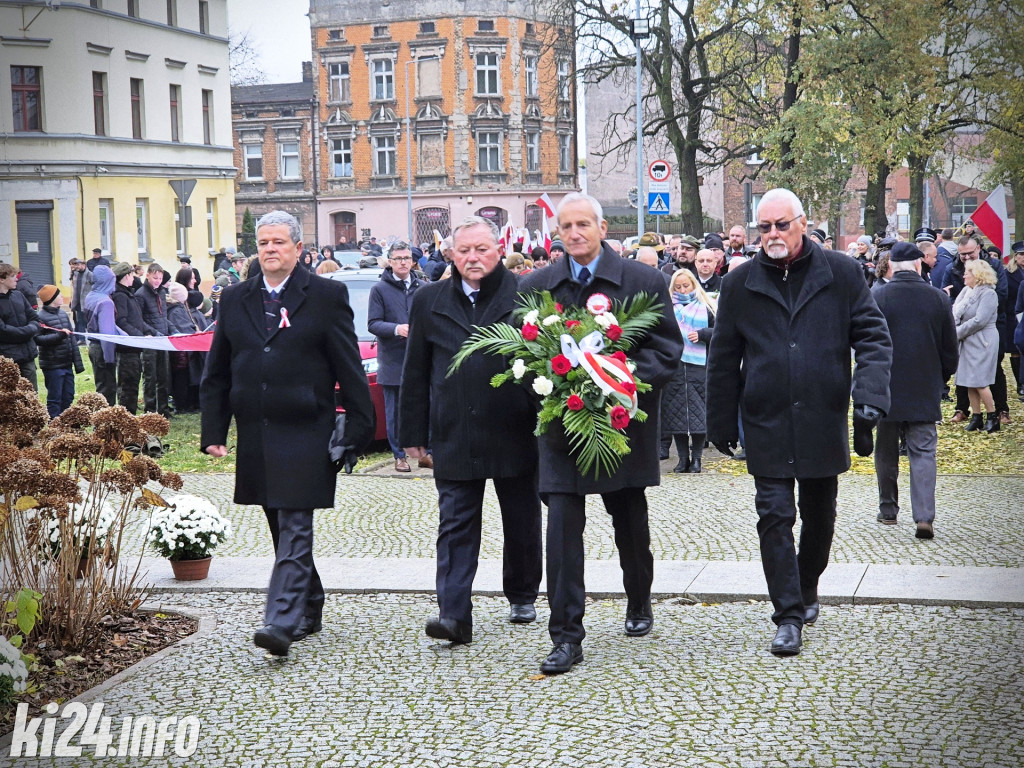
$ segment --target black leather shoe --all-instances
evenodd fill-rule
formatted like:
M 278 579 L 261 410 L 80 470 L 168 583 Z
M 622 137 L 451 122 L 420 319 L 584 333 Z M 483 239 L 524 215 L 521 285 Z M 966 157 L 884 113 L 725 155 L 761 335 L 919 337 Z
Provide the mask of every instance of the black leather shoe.
M 570 671 L 574 665 L 582 661 L 583 657 L 582 645 L 574 643 L 557 643 L 540 666 L 540 671 L 545 674 L 560 674 Z
M 447 640 L 455 644 L 464 644 L 472 642 L 472 626 L 452 619 L 439 618 L 430 620 L 426 624 L 425 631 L 428 636 L 435 639 Z
M 689 471 L 690 463 L 688 459 L 684 461 L 682 458 L 672 470 L 673 473 L 686 473 Z
M 779 626 L 771 645 L 771 653 L 778 656 L 793 656 L 799 654 L 802 646 L 801 635 L 801 627 L 794 624 L 784 624 Z
M 320 618 L 304 617 L 298 628 L 293 631 L 292 636 L 293 641 L 300 641 L 313 634 L 320 632 L 322 629 L 322 621 Z
M 702 469 L 701 459 L 693 459 L 690 464 L 689 468 L 687 470 L 688 473 L 701 473 Z
M 510 604 L 509 621 L 515 624 L 526 624 L 535 622 L 537 617 L 536 610 L 533 604 Z
M 964 429 L 969 432 L 982 430 L 984 426 L 983 416 L 979 413 L 974 413 Z
M 805 605 L 804 611 L 804 624 L 807 625 L 815 623 L 818 618 L 820 611 L 820 603 L 816 602 Z
M 896 515 L 888 515 L 880 511 L 876 516 L 876 520 L 886 525 L 896 525 L 898 522 Z
M 273 655 L 280 656 L 286 656 L 292 641 L 292 634 L 280 626 L 266 625 L 254 634 L 254 642 L 256 646 L 264 649 Z
M 649 600 L 646 605 L 638 610 L 627 607 L 626 617 L 624 627 L 626 635 L 636 637 L 647 635 L 651 630 L 653 626 L 653 611 Z

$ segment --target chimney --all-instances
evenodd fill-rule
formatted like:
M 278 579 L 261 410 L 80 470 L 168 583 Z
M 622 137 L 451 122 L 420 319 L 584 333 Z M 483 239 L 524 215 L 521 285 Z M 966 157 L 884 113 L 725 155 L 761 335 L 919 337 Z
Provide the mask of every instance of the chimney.
M 312 82 L 312 61 L 302 61 L 302 82 Z

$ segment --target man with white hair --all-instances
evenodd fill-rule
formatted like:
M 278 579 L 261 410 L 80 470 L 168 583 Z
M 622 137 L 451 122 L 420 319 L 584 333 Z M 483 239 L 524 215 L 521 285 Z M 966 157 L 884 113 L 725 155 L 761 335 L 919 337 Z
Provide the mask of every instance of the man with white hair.
M 756 211 L 762 246 L 754 258 L 724 276 L 708 359 L 707 388 L 708 438 L 726 456 L 738 440 L 737 407 L 743 422 L 748 472 L 754 476 L 761 558 L 778 628 L 770 652 L 780 656 L 800 653 L 802 627 L 818 619 L 818 579 L 827 566 L 834 529 L 839 474 L 850 468 L 847 422 L 851 389 L 850 347 L 854 348 L 856 365 L 852 381 L 857 452 L 867 455 L 871 452 L 870 428 L 889 408 L 889 372 L 892 346 L 886 325 L 855 262 L 839 252 L 825 250 L 806 236 L 806 217 L 800 200 L 788 189 L 773 189 L 763 196 Z M 799 553 L 795 548 L 792 531 L 797 513 L 794 492 L 798 484 L 801 525 Z

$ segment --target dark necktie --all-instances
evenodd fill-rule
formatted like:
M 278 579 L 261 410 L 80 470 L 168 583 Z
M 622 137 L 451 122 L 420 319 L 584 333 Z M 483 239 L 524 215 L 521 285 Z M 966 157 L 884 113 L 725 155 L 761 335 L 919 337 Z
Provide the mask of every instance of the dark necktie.
M 478 290 L 474 290 L 468 294 L 471 303 L 475 306 L 479 292 Z
M 578 280 L 582 285 L 586 285 L 589 281 L 591 277 L 591 273 L 589 269 L 585 266 L 581 268 L 581 269 L 578 275 Z

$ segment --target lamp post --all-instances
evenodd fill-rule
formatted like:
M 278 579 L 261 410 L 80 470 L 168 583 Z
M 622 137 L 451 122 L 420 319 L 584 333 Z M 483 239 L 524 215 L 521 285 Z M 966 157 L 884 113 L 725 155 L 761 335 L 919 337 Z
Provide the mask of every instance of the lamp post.
M 407 204 L 408 242 L 414 245 L 412 189 L 412 165 L 411 146 L 412 142 L 411 123 L 409 69 L 410 65 L 425 61 L 438 60 L 439 56 L 429 56 L 420 58 L 412 58 L 405 63 L 405 117 L 406 139 L 406 155 L 407 165 L 406 169 L 407 183 Z
M 635 44 L 636 56 L 635 70 L 636 90 L 636 162 L 637 184 L 637 237 L 642 236 L 644 229 L 644 218 L 645 202 L 644 198 L 642 130 L 642 77 L 641 48 L 640 41 L 649 36 L 650 32 L 648 19 L 641 17 L 641 0 L 636 0 L 636 16 L 631 22 L 631 36 Z

